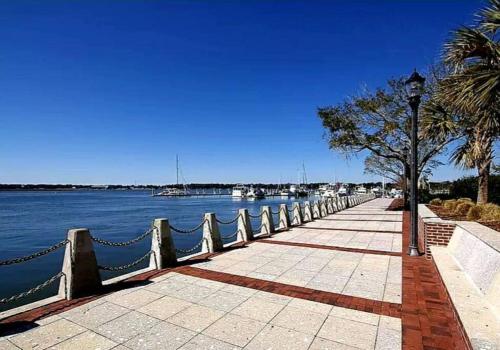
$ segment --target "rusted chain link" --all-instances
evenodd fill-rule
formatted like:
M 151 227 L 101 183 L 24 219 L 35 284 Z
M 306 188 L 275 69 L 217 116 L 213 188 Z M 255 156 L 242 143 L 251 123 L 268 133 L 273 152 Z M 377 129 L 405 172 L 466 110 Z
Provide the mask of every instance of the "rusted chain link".
M 199 248 L 200 248 L 203 243 L 205 240 L 205 238 L 203 236 L 202 239 L 193 247 L 189 249 L 183 250 L 185 249 L 175 248 L 176 252 L 184 254 L 188 254 L 193 252 Z
M 149 257 L 149 256 L 155 252 L 151 251 L 150 251 L 145 254 L 145 255 L 138 259 L 128 264 L 120 266 L 112 267 L 114 266 L 106 266 L 98 265 L 98 268 L 102 270 L 109 271 L 120 271 L 129 269 L 137 265 Z
M 25 262 L 45 255 L 50 253 L 66 245 L 69 241 L 66 239 L 62 241 L 61 241 L 50 247 L 41 251 L 37 252 L 27 256 L 1 261 L 0 262 L 0 266 L 4 266 L 9 265 Z
M 64 275 L 63 271 L 59 273 L 42 283 L 32 288 L 25 292 L 20 293 L 7 298 L 4 298 L 0 299 L 0 303 L 7 303 L 21 299 L 37 292 L 45 288 Z
M 131 245 L 136 243 L 142 240 L 148 236 L 156 229 L 158 229 L 156 227 L 152 227 L 152 228 L 146 231 L 146 232 L 139 236 L 135 238 L 128 241 L 120 242 L 115 242 L 102 239 L 91 235 L 91 239 L 96 243 L 107 246 L 118 247 L 122 247 Z
M 199 225 L 191 229 L 183 230 L 185 229 L 179 229 L 171 225 L 170 224 L 170 229 L 178 233 L 185 234 L 189 234 L 193 233 L 202 227 L 207 221 L 205 218 Z

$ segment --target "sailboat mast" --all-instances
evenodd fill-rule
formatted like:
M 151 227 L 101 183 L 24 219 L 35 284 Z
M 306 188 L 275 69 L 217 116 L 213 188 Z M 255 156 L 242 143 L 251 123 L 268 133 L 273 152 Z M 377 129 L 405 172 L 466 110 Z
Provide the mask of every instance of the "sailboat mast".
M 176 155 L 176 184 L 179 185 L 179 172 L 178 155 Z

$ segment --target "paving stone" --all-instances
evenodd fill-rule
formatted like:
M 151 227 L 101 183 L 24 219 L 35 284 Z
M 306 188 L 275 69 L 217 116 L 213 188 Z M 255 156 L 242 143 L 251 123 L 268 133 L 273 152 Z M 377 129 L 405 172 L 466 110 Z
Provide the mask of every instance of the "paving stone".
M 232 314 L 226 314 L 226 315 L 207 328 L 203 333 L 204 334 L 228 343 L 243 347 L 257 334 L 265 327 L 265 323 Z
M 220 318 L 224 315 L 223 311 L 213 309 L 205 306 L 197 305 L 193 305 L 168 318 L 167 321 L 169 322 L 194 331 L 200 332 Z
M 16 346 L 8 340 L 6 339 L 2 339 L 4 340 L 0 340 L 0 349 L 5 350 L 19 350 L 20 348 Z
M 227 284 L 220 290 L 227 292 L 237 294 L 243 296 L 249 297 L 257 293 L 259 291 L 258 290 L 250 288 L 242 287 L 235 285 Z
M 93 330 L 102 325 L 131 311 L 123 306 L 120 306 L 110 302 L 106 302 L 89 308 L 85 305 L 82 307 L 76 308 L 61 314 L 62 317 L 87 328 Z
M 240 347 L 227 343 L 221 341 L 207 336 L 203 334 L 199 334 L 192 339 L 186 344 L 179 349 L 182 350 L 237 350 L 241 349 Z
M 100 334 L 118 343 L 122 343 L 151 328 L 160 321 L 160 320 L 138 312 L 133 311 L 100 326 L 95 330 Z
M 114 348 L 118 344 L 98 334 L 91 331 L 87 331 L 56 345 L 50 348 L 52 350 L 76 350 L 93 349 L 106 350 Z
M 202 305 L 223 311 L 228 312 L 235 308 L 247 299 L 247 297 L 223 291 L 218 291 L 206 297 L 199 301 L 199 305 Z
M 378 350 L 385 350 L 402 349 L 402 335 L 401 331 L 394 330 L 387 328 L 379 328 L 377 334 L 376 344 L 375 349 Z
M 332 341 L 318 337 L 316 337 L 310 347 L 309 350 L 359 350 L 359 348 L 352 347 L 344 344 Z M 394 349 L 392 350 L 396 350 L 398 349 Z
M 255 297 L 251 297 L 236 308 L 230 312 L 232 313 L 241 316 L 264 322 L 268 322 L 277 314 L 282 310 L 284 306 L 283 304 L 275 303 L 269 301 L 263 298 Z
M 330 312 L 330 316 L 332 316 L 345 319 L 373 325 L 377 326 L 379 322 L 380 316 L 376 314 L 345 308 L 334 306 Z
M 375 345 L 377 327 L 372 325 L 367 324 L 336 317 L 329 316 L 326 320 L 318 333 L 319 337 L 347 345 L 363 349 L 373 349 Z
M 252 350 L 270 349 L 277 350 L 307 350 L 314 337 L 313 335 L 303 333 L 273 325 L 267 325 L 259 334 L 255 336 L 245 348 L 245 349 Z
M 181 327 L 165 322 L 160 322 L 148 330 L 138 335 L 124 344 L 127 347 L 131 349 L 152 350 L 173 350 L 177 349 L 194 337 L 196 333 Z
M 106 297 L 105 299 L 118 305 L 131 309 L 136 309 L 148 304 L 153 301 L 162 297 L 162 295 L 157 293 L 152 292 L 144 289 L 142 289 L 127 294 L 122 296 L 119 296 L 112 294 Z
M 215 289 L 194 285 L 188 285 L 187 287 L 174 291 L 170 292 L 169 295 L 189 302 L 196 303 L 205 298 L 216 291 Z
M 138 309 L 137 311 L 156 318 L 164 320 L 187 308 L 195 304 L 179 299 L 167 296 L 165 296 L 150 303 Z
M 295 298 L 288 304 L 288 306 L 293 307 L 300 309 L 311 311 L 316 313 L 328 315 L 332 309 L 332 305 L 316 302 L 303 299 Z
M 169 295 L 174 292 L 186 287 L 189 286 L 189 283 L 174 281 L 170 279 L 167 279 L 161 282 L 154 283 L 143 288 L 146 290 L 165 295 Z
M 46 325 L 41 326 L 9 338 L 10 341 L 17 346 L 23 349 L 45 349 L 79 334 L 84 332 L 86 329 L 76 324 L 64 319 L 62 319 Z
M 275 325 L 294 330 L 308 334 L 314 335 L 317 333 L 327 316 L 323 314 L 318 313 L 296 308 L 294 307 L 287 306 L 269 323 Z

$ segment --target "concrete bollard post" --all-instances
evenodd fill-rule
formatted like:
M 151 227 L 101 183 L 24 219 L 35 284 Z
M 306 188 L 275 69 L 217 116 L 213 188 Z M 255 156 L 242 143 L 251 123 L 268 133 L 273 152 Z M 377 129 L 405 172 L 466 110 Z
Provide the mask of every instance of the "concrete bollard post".
M 299 202 L 294 202 L 292 207 L 293 209 L 293 213 L 292 224 L 301 226 L 303 222 L 302 210 Z
M 304 204 L 304 217 L 303 215 L 304 222 L 309 222 L 314 220 L 312 211 L 311 204 L 309 201 L 305 201 Z
M 168 219 L 162 218 L 154 219 L 153 226 L 155 229 L 152 232 L 151 253 L 149 267 L 151 268 L 162 269 L 176 265 L 177 261 L 175 246 L 172 237 Z
M 326 200 L 321 200 L 320 203 L 320 213 L 322 217 L 326 217 L 328 215 L 326 203 Z
M 203 226 L 203 237 L 204 239 L 202 251 L 211 253 L 223 250 L 223 244 L 222 240 L 216 219 L 215 214 L 213 213 L 206 213 L 204 218 L 205 222 Z
M 250 218 L 249 214 L 248 209 L 239 209 L 238 216 L 239 214 L 238 221 L 238 231 L 241 236 L 241 239 L 246 242 L 253 240 L 254 237 Z
M 274 220 L 273 219 L 272 212 L 272 208 L 269 206 L 263 206 L 261 207 L 262 217 L 262 231 L 265 233 L 270 235 L 275 232 Z
M 289 229 L 290 225 L 291 227 L 289 215 L 288 208 L 286 204 L 282 204 L 280 205 L 279 214 L 279 227 L 282 229 Z
M 97 261 L 90 234 L 88 229 L 83 228 L 81 229 L 73 229 L 69 230 L 67 235 L 68 243 L 66 244 L 62 270 L 63 275 L 60 281 L 58 296 L 71 300 L 77 297 L 93 294 L 99 291 L 102 287 L 102 283 L 98 268 Z
M 321 216 L 320 206 L 318 202 L 319 201 L 315 201 L 314 203 L 313 201 L 313 217 L 314 219 L 318 219 L 322 217 Z
M 333 206 L 333 198 L 329 197 L 326 200 L 327 214 L 332 214 L 334 213 Z

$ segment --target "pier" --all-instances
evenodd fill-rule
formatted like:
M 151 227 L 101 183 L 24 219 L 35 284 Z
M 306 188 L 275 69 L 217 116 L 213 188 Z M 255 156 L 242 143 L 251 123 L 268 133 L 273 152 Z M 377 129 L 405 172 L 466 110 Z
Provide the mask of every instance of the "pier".
M 391 210 L 392 199 L 376 199 L 370 194 L 294 204 L 291 208 L 284 204 L 276 208 L 263 206 L 259 215 L 253 217 L 243 208 L 231 221 L 222 221 L 213 213 L 207 213 L 198 227 L 183 229 L 172 226 L 166 218 L 158 218 L 143 235 L 126 242 L 110 242 L 95 237 L 86 229 L 69 230 L 67 238 L 52 249 L 66 249 L 62 270 L 50 283 L 61 283 L 58 296 L 0 314 L 0 349 L 219 349 L 424 349 L 466 349 L 444 287 L 433 265 L 425 257 L 411 258 L 401 251 L 408 241 L 408 217 L 400 211 Z M 147 238 L 151 239 L 151 250 L 140 259 L 124 266 L 101 266 L 93 248 L 94 244 L 128 245 Z M 176 249 L 171 232 L 188 233 L 203 229 L 202 240 L 189 249 Z M 145 260 L 149 260 L 149 268 L 107 281 L 101 281 L 100 270 L 126 270 Z M 218 226 L 237 223 L 235 243 L 225 244 Z M 252 227 L 251 218 L 261 221 L 259 227 Z

